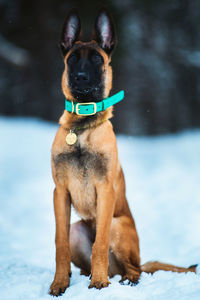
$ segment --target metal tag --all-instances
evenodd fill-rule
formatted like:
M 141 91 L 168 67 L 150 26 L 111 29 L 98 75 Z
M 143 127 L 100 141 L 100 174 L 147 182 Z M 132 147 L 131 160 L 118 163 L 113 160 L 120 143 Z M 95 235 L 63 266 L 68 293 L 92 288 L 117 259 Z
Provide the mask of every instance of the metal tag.
M 66 138 L 66 142 L 68 145 L 72 145 L 76 143 L 77 139 L 77 135 L 73 132 L 69 131 L 71 132 L 67 134 Z

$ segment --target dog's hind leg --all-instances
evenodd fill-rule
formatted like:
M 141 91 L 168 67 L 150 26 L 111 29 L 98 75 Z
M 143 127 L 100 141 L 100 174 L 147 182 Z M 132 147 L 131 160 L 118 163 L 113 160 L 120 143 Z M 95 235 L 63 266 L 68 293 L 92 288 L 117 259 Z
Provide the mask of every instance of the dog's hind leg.
M 90 224 L 90 223 L 82 220 L 78 222 L 71 225 L 70 230 L 70 243 L 71 259 L 72 261 L 75 265 L 76 266 L 81 269 L 81 275 L 84 275 L 89 276 L 91 273 L 91 260 L 92 248 L 95 238 L 96 233 L 94 229 L 93 230 Z M 109 266 L 108 273 L 110 277 L 112 277 L 117 274 L 123 275 L 124 274 L 124 270 L 123 266 L 119 263 L 118 262 L 112 250 L 113 249 L 110 249 L 109 254 Z
M 122 274 L 122 282 L 127 279 L 131 283 L 137 283 L 140 277 L 141 271 L 140 267 L 139 244 L 138 236 L 135 227 L 134 220 L 127 216 L 122 216 L 120 217 L 113 218 L 111 225 L 111 230 L 110 249 L 116 259 L 119 266 L 121 266 L 120 270 L 116 274 Z M 110 273 L 115 276 L 115 270 L 111 264 L 110 267 Z
M 81 269 L 81 274 L 86 275 L 90 275 L 91 271 L 91 260 L 92 246 L 94 242 L 95 236 L 95 231 L 91 228 L 90 223 L 82 220 L 71 225 L 70 230 L 70 243 L 71 259 L 74 264 Z

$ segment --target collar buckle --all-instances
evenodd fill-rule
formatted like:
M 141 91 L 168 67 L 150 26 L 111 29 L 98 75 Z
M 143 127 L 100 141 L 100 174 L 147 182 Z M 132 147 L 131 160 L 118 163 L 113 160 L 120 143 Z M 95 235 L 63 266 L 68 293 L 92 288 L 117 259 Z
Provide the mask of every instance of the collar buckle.
M 87 116 L 96 114 L 97 110 L 97 104 L 94 102 L 89 102 L 87 103 L 77 103 L 76 106 L 75 110 L 77 115 L 83 116 Z M 89 105 L 93 105 L 93 112 L 91 113 L 82 113 L 78 112 L 80 111 L 80 105 L 82 106 Z

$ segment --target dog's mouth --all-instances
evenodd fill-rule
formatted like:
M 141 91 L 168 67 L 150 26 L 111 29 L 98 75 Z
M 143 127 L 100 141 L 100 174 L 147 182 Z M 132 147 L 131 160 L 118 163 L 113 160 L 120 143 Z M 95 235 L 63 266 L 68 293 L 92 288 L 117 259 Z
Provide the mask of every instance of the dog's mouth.
M 75 87 L 71 89 L 73 96 L 78 100 L 80 100 L 84 102 L 93 101 L 101 101 L 98 99 L 101 99 L 102 95 L 101 88 L 100 86 L 96 87 L 82 87 L 84 88 L 76 87 L 75 85 Z
M 91 88 L 80 88 L 76 87 L 78 88 L 75 87 L 74 89 L 74 93 L 75 91 L 76 93 L 85 95 L 92 92 L 94 89 L 94 88 L 89 87 Z

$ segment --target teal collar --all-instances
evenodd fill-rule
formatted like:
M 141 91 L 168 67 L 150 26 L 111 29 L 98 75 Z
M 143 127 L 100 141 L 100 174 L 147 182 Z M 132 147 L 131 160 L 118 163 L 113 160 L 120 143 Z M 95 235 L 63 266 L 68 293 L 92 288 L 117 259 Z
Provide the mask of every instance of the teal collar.
M 122 90 L 116 94 L 103 100 L 99 102 L 78 103 L 76 102 L 70 101 L 66 99 L 65 100 L 65 109 L 69 112 L 79 115 L 83 116 L 87 116 L 96 114 L 97 112 L 104 111 L 108 108 L 124 99 L 124 91 Z

